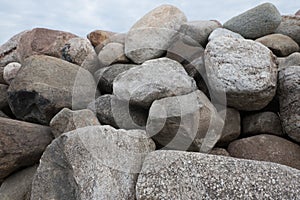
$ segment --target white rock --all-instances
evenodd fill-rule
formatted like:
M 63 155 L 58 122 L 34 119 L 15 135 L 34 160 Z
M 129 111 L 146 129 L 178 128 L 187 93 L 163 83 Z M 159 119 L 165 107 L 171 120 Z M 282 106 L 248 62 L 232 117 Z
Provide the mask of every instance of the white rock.
M 10 84 L 11 82 L 16 76 L 21 67 L 21 64 L 17 62 L 13 62 L 8 64 L 4 67 L 3 77 L 7 84 Z

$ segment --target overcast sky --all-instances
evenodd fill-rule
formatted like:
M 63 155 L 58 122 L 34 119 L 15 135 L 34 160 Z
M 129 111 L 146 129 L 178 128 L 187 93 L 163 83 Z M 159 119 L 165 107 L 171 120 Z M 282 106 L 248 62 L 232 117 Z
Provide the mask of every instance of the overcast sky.
M 216 19 L 223 23 L 232 17 L 238 14 L 267 1 L 259 0 L 180 0 L 90 0 L 50 0 L 0 0 L 0 44 L 4 43 L 11 37 L 19 32 L 37 27 L 41 27 L 59 30 L 68 31 L 78 35 L 84 37 L 90 32 L 97 29 L 104 30 L 108 30 L 116 32 L 127 32 L 131 26 L 136 21 L 145 14 L 154 8 L 162 4 L 171 4 L 181 9 L 186 15 L 189 21 L 198 20 L 205 20 Z M 300 7 L 300 0 L 268 0 L 273 3 L 282 14 L 294 14 Z

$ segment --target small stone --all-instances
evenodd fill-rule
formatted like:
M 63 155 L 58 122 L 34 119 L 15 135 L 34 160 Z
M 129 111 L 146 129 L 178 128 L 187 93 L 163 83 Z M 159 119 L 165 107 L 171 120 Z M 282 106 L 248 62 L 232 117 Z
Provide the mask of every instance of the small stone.
M 102 67 L 106 67 L 112 64 L 117 63 L 125 63 L 129 62 L 128 58 L 125 55 L 124 49 L 124 45 L 119 43 L 109 43 L 99 52 L 98 57 L 99 60 Z
M 8 86 L 3 84 L 0 84 L 0 109 L 1 109 L 7 106 L 8 104 L 7 98 L 8 96 L 7 94 Z
M 280 71 L 288 67 L 293 66 L 300 66 L 300 53 L 298 52 L 296 52 L 292 54 L 287 57 L 283 58 L 278 58 L 278 62 L 279 62 L 278 66 L 279 70 Z
M 10 84 L 11 82 L 16 76 L 21 67 L 21 64 L 16 62 L 11 62 L 13 63 L 10 63 L 4 67 L 3 76 L 4 79 L 7 84 Z
M 298 15 L 292 15 L 288 16 L 282 16 L 282 20 L 280 25 L 279 26 L 275 31 L 275 33 L 278 33 L 289 36 L 291 38 L 300 45 L 300 33 L 299 35 L 300 29 L 300 16 Z
M 214 30 L 213 30 L 209 36 L 208 39 L 208 41 L 210 41 L 218 37 L 229 37 L 239 39 L 243 39 L 243 37 L 239 34 L 224 28 L 218 28 Z
M 95 30 L 93 31 L 87 35 L 87 37 L 90 41 L 93 46 L 95 47 L 102 43 L 108 39 L 116 33 L 108 31 L 100 30 Z
M 230 157 L 230 155 L 226 149 L 222 148 L 213 148 L 210 152 L 209 154 L 215 155 L 224 156 Z

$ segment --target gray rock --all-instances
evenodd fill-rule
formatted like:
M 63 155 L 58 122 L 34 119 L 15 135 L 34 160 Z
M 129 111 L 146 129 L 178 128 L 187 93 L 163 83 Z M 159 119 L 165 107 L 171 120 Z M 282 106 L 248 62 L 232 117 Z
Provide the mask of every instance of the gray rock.
M 51 131 L 49 127 L 10 119 L 0 117 L 0 136 L 1 140 L 0 147 L 0 179 L 5 178 L 13 172 L 23 167 L 29 166 L 34 164 L 38 162 L 43 152 L 49 143 L 52 141 L 53 137 Z
M 133 130 L 129 131 L 121 130 L 117 130 L 109 126 L 91 126 L 78 129 L 64 134 L 55 140 L 48 147 L 43 155 L 32 185 L 32 191 L 31 200 L 48 199 L 72 200 L 91 199 L 135 199 L 135 186 L 138 174 L 139 173 L 144 159 L 147 154 L 155 149 L 153 141 L 145 136 L 145 131 L 141 130 Z
M 8 104 L 7 98 L 8 96 L 7 94 L 8 86 L 3 84 L 0 84 L 0 109 L 1 109 L 7 106 Z
M 185 35 L 189 36 L 194 40 L 201 44 L 202 46 L 206 46 L 210 33 L 214 30 L 221 27 L 221 24 L 218 22 L 213 20 L 207 21 L 202 20 L 200 21 L 195 21 L 187 22 L 181 25 L 179 32 L 180 32 Z
M 279 62 L 278 66 L 279 70 L 280 71 L 285 68 L 291 66 L 300 66 L 300 53 L 298 52 L 296 52 L 292 54 L 287 57 L 283 58 L 278 58 L 278 62 Z
M 300 15 L 300 10 L 299 10 L 294 14 L 296 15 Z
M 167 58 L 156 59 L 147 61 L 140 66 L 132 68 L 121 74 L 117 76 L 113 83 L 113 91 L 116 96 L 121 99 L 128 101 L 133 104 L 138 105 L 145 108 L 149 108 L 153 101 L 166 97 L 188 94 L 189 93 L 196 90 L 197 88 L 195 81 L 187 74 L 182 65 L 177 62 Z
M 94 100 L 97 93 L 96 85 L 92 75 L 86 70 L 76 65 L 53 57 L 43 56 L 33 56 L 28 58 L 22 68 L 19 72 L 17 77 L 11 83 L 8 90 L 8 103 L 14 114 L 17 118 L 27 121 L 37 122 L 43 124 L 49 124 L 50 120 L 64 107 L 71 108 L 74 110 L 86 108 L 89 103 Z
M 90 41 L 93 46 L 95 47 L 107 40 L 114 35 L 116 34 L 113 32 L 101 30 L 95 30 L 91 32 L 87 35 L 87 37 Z
M 284 69 L 279 72 L 279 89 L 280 111 L 280 115 L 283 127 L 286 134 L 295 141 L 300 142 L 300 66 L 291 66 Z
M 0 67 L 0 84 L 7 84 L 5 80 L 4 79 L 3 75 L 4 73 L 4 67 Z M 1 61 L 0 60 L 0 62 L 1 62 Z
M 138 107 L 130 105 L 128 101 L 123 101 L 119 99 L 113 95 L 102 95 L 88 105 L 88 109 L 92 110 L 94 112 L 101 123 L 102 124 L 110 125 L 116 128 L 127 129 L 145 129 L 146 124 L 147 120 L 147 111 Z
M 242 136 L 247 137 L 260 134 L 268 134 L 280 136 L 284 136 L 282 129 L 280 120 L 279 116 L 275 113 L 271 112 L 263 112 L 255 114 L 249 115 L 243 118 L 243 126 Z
M 226 92 L 228 105 L 239 110 L 259 110 L 265 107 L 273 98 L 276 92 L 277 76 L 277 66 L 275 61 L 275 57 L 269 49 L 261 44 L 250 40 L 237 39 L 226 37 L 218 37 L 208 43 L 205 52 L 205 66 L 208 78 L 208 81 L 214 92 Z
M 196 153 L 176 151 L 154 151 L 147 156 L 143 165 L 142 170 L 138 178 L 137 187 L 137 200 L 146 199 L 224 199 L 228 200 L 249 199 L 300 199 L 300 186 L 299 181 L 300 175 L 300 171 L 289 167 L 272 163 L 246 160 L 227 157 Z
M 208 153 L 214 155 L 225 156 L 229 157 L 230 155 L 228 151 L 226 149 L 222 148 L 214 148 Z
M 285 35 L 279 34 L 273 34 L 269 35 L 256 39 L 256 41 L 261 43 L 270 49 L 275 55 L 280 56 L 287 56 L 295 52 L 299 51 L 299 46 L 294 40 L 289 37 Z
M 125 55 L 124 49 L 124 45 L 119 43 L 109 43 L 99 52 L 98 57 L 99 60 L 101 64 L 101 66 L 107 67 L 108 66 L 115 63 L 125 63 L 129 62 L 129 61 Z
M 239 34 L 224 28 L 218 28 L 214 30 L 213 30 L 209 36 L 208 39 L 208 41 L 210 41 L 218 37 L 223 37 L 221 36 L 228 37 L 239 39 L 243 39 L 243 37 Z
M 113 90 L 113 82 L 116 77 L 120 74 L 134 67 L 138 66 L 139 65 L 129 64 L 115 64 L 110 66 L 102 68 L 98 70 L 94 73 L 94 77 L 98 85 L 98 88 L 102 94 L 105 93 L 107 93 L 112 94 Z
M 95 50 L 98 56 L 99 52 L 103 49 L 103 47 L 110 43 L 118 43 L 124 45 L 125 45 L 125 39 L 127 35 L 126 33 L 117 33 L 119 34 L 115 34 L 111 36 L 105 40 L 100 44 L 95 47 Z
M 21 67 L 21 64 L 17 62 L 13 62 L 8 64 L 4 67 L 3 76 L 3 78 L 7 84 L 10 84 L 11 82 L 16 76 Z
M 172 40 L 172 37 L 176 35 L 181 25 L 182 24 L 187 21 L 186 16 L 177 8 L 171 5 L 163 5 L 158 7 L 151 11 L 134 24 L 129 31 L 125 40 L 125 52 L 126 56 L 134 62 L 139 64 L 151 59 L 160 57 L 166 51 Z
M 100 125 L 100 124 L 97 118 L 91 110 L 85 109 L 81 110 L 73 111 L 67 108 L 63 108 L 60 112 L 55 115 L 50 122 L 50 126 L 53 134 L 56 138 L 60 136 L 61 134 L 74 130 L 78 128 L 89 126 L 93 126 Z
M 290 141 L 280 137 L 272 135 L 262 134 L 242 139 L 236 140 L 229 145 L 227 149 L 231 156 L 239 158 L 255 160 L 273 162 L 289 166 L 300 170 L 300 146 Z
M 289 36 L 290 37 L 296 42 L 300 45 L 300 33 L 299 35 L 300 27 L 300 16 L 298 15 L 293 15 L 289 16 L 282 16 L 282 20 L 279 26 L 275 31 L 275 33 L 278 33 Z
M 222 129 L 224 123 L 218 114 L 215 107 L 211 103 L 207 97 L 199 90 L 195 91 L 195 92 L 185 95 L 165 98 L 154 101 L 150 109 L 146 129 L 147 134 L 155 140 L 158 144 L 165 146 L 169 149 L 186 150 L 205 152 L 209 152 L 214 146 L 221 136 Z
M 273 33 L 279 25 L 281 21 L 281 15 L 280 13 L 274 5 L 270 3 L 264 3 L 243 13 L 239 15 L 234 17 L 223 24 L 223 27 L 230 30 L 240 34 L 244 37 L 254 39 Z
M 11 118 L 9 117 L 2 111 L 0 111 L 0 117 L 7 118 Z
M 29 167 L 18 172 L 8 177 L 3 183 L 0 188 L 0 199 L 5 200 L 30 200 L 31 193 L 31 189 L 32 181 L 36 171 L 38 165 L 34 165 L 36 166 Z

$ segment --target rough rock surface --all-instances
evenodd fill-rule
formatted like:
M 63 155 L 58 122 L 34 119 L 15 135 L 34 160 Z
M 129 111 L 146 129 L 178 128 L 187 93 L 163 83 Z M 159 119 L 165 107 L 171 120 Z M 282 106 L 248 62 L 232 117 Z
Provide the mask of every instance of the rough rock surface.
M 223 148 L 213 148 L 209 153 L 209 154 L 223 156 L 230 156 L 229 152 L 225 149 Z
M 10 84 L 11 82 L 16 76 L 21 67 L 21 64 L 17 62 L 13 62 L 8 64 L 4 67 L 3 74 L 3 78 L 7 84 Z
M 134 24 L 131 28 L 127 35 L 125 42 L 125 52 L 126 56 L 134 62 L 139 64 L 151 59 L 160 57 L 167 49 L 170 44 L 172 37 L 176 35 L 181 25 L 187 21 L 186 16 L 177 8 L 171 5 L 163 5 L 158 7 L 151 11 Z
M 156 59 L 147 61 L 138 67 L 132 68 L 125 72 L 117 76 L 113 83 L 113 91 L 115 95 L 119 98 L 130 102 L 130 103 L 138 105 L 147 108 L 149 108 L 153 101 L 166 97 L 188 94 L 189 93 L 196 90 L 197 88 L 195 81 L 189 76 L 187 74 L 182 65 L 177 62 L 167 58 Z
M 91 126 L 78 129 L 64 134 L 52 142 L 47 148 L 42 158 L 32 185 L 32 191 L 31 200 L 48 199 L 72 200 L 91 199 L 135 199 L 135 184 L 144 159 L 147 154 L 155 149 L 154 142 L 145 136 L 144 130 L 133 130 L 129 131 L 121 130 L 117 130 L 109 126 Z
M 256 41 L 261 43 L 269 48 L 275 55 L 280 56 L 282 57 L 287 56 L 295 52 L 299 51 L 299 46 L 294 40 L 289 37 L 285 35 L 279 34 L 271 34 L 257 39 Z
M 224 123 L 218 114 L 215 108 L 204 94 L 199 90 L 186 95 L 173 97 L 169 97 L 154 101 L 150 109 L 146 129 L 147 134 L 155 140 L 158 144 L 165 146 L 169 149 L 198 151 L 203 152 L 209 152 L 214 146 L 221 136 L 222 129 Z
M 275 113 L 271 112 L 263 112 L 255 114 L 249 115 L 243 118 L 242 127 L 243 127 L 242 136 L 247 137 L 260 134 L 268 134 L 280 136 L 284 136 L 279 116 Z
M 3 84 L 0 84 L 0 109 L 1 109 L 8 105 L 7 96 L 8 96 L 7 94 L 8 86 Z
M 104 47 L 108 44 L 111 43 L 118 43 L 124 45 L 125 45 L 125 41 L 127 34 L 125 33 L 117 33 L 119 34 L 115 34 L 111 36 L 106 40 L 104 41 L 100 44 L 95 47 L 95 50 L 98 56 L 99 53 L 103 48 Z
M 3 75 L 4 73 L 4 67 L 0 67 L 0 84 L 7 84 L 5 80 L 4 79 Z M 1 62 L 1 61 L 0 60 L 0 62 Z
M 49 127 L 29 123 L 0 117 L 0 136 L 1 140 L 0 145 L 0 179 L 6 177 L 10 174 L 16 170 L 23 167 L 32 165 L 38 162 L 43 152 L 49 143 L 52 141 L 53 137 L 51 131 Z
M 273 98 L 276 92 L 277 76 L 277 67 L 274 56 L 268 48 L 257 42 L 249 40 L 229 38 L 230 37 L 219 37 L 209 42 L 205 50 L 205 66 L 209 82 L 213 90 L 217 92 L 226 92 L 228 105 L 239 110 L 258 110 L 264 108 Z
M 63 108 L 60 112 L 55 115 L 50 122 L 50 124 L 51 130 L 55 138 L 59 137 L 61 134 L 74 130 L 78 128 L 89 126 L 93 126 L 100 125 L 100 124 L 97 118 L 91 110 L 87 109 L 73 111 L 67 108 Z
M 34 176 L 37 168 L 37 165 L 30 167 L 22 170 L 8 177 L 3 183 L 0 188 L 0 199 L 3 200 L 30 200 L 31 192 L 31 187 L 33 179 Z
M 208 41 L 210 41 L 218 37 L 223 37 L 221 36 L 235 38 L 239 39 L 243 39 L 243 37 L 239 34 L 224 28 L 218 28 L 211 32 L 211 33 L 208 38 Z
M 300 175 L 300 171 L 289 167 L 272 163 L 230 158 L 230 157 L 219 156 L 197 153 L 174 151 L 156 151 L 149 154 L 146 158 L 137 182 L 137 200 L 146 199 L 225 199 L 229 200 L 236 199 L 296 199 L 300 198 L 300 186 L 299 181 Z
M 109 43 L 99 52 L 98 57 L 100 64 L 102 67 L 106 67 L 112 64 L 117 63 L 125 63 L 129 62 L 128 58 L 125 55 L 124 49 L 124 45 L 119 43 Z
M 285 133 L 295 141 L 300 142 L 300 66 L 291 66 L 284 69 L 279 72 L 279 89 L 280 111 L 280 115 Z
M 278 66 L 279 70 L 280 71 L 285 68 L 291 66 L 300 66 L 300 53 L 298 52 L 296 52 L 292 54 L 287 57 L 283 58 L 278 58 L 278 62 L 279 62 Z
M 113 32 L 101 30 L 96 30 L 94 31 L 93 31 L 87 35 L 87 37 L 90 41 L 93 46 L 95 47 L 102 43 L 106 40 L 110 38 L 112 36 L 116 34 Z
M 266 161 L 273 162 L 285 165 L 298 169 L 300 169 L 300 146 L 290 141 L 280 137 L 272 135 L 263 134 L 255 136 L 236 140 L 229 145 L 227 149 L 231 156 L 239 158 L 255 160 Z
M 300 16 L 298 15 L 293 15 L 289 16 L 282 16 L 282 21 L 277 29 L 276 29 L 275 33 L 278 33 L 289 36 L 290 37 L 296 42 L 300 45 L 300 33 L 299 35 L 300 27 Z
M 74 109 L 85 109 L 88 103 L 95 99 L 96 91 L 96 85 L 92 75 L 88 71 L 73 64 L 53 57 L 45 56 L 33 56 L 28 58 L 22 68 L 19 72 L 17 77 L 12 82 L 8 90 L 8 102 L 13 112 L 17 118 L 27 121 L 37 122 L 43 124 L 48 124 L 54 115 L 59 112 L 62 108 L 66 107 Z

